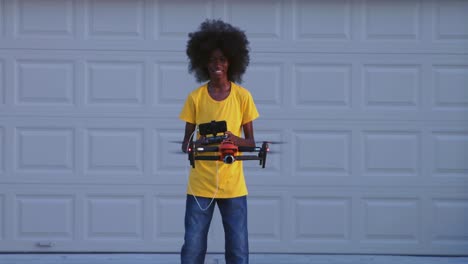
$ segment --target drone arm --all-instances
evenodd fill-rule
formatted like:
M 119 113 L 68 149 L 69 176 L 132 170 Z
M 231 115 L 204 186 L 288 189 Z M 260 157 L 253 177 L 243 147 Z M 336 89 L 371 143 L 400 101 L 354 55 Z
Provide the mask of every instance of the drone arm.
M 209 160 L 211 161 L 220 160 L 220 156 L 197 156 L 193 159 L 198 160 Z
M 200 152 L 198 153 L 205 152 L 217 152 L 219 151 L 219 147 L 217 146 L 198 146 L 195 148 L 195 152 Z
M 261 159 L 257 156 L 249 155 L 241 155 L 239 156 L 235 156 L 235 159 L 238 160 L 257 160 Z
M 252 147 L 240 146 L 239 148 L 238 146 L 238 151 L 243 152 L 253 152 L 260 151 L 260 148 L 258 147 Z

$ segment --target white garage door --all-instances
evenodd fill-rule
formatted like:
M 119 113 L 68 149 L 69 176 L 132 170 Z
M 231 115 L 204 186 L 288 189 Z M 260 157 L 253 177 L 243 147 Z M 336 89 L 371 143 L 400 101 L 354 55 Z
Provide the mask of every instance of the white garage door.
M 184 124 L 177 118 L 186 94 L 198 85 L 187 72 L 185 49 L 187 37 L 205 18 L 221 18 L 246 30 L 251 41 L 252 61 L 243 84 L 250 89 L 262 116 L 255 124 L 257 140 L 282 140 L 287 144 L 275 145 L 265 170 L 252 162 L 246 165 L 249 188 L 249 223 L 252 252 L 441 254 L 468 254 L 468 1 L 442 0 L 373 1 L 359 0 L 308 1 L 270 0 L 243 1 L 101 0 L 0 0 L 0 251 L 84 252 L 89 251 L 133 252 L 177 252 L 182 244 L 186 178 L 188 163 L 185 156 L 174 153 L 180 146 L 169 142 L 182 139 Z M 210 234 L 210 252 L 223 251 L 223 234 L 220 217 L 216 214 Z

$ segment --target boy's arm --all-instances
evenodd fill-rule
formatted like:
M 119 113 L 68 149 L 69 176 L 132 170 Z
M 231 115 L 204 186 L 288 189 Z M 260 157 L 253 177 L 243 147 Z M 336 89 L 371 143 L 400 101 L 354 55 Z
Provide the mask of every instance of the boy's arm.
M 187 151 L 187 148 L 190 138 L 195 130 L 196 126 L 196 124 L 191 124 L 193 123 L 186 122 L 185 128 L 185 132 L 184 137 L 181 148 L 184 153 L 188 152 Z M 194 136 L 196 136 L 195 134 Z
M 253 126 L 253 122 L 252 121 L 247 123 L 242 126 L 243 128 L 244 138 L 235 136 L 229 131 L 225 132 L 228 136 L 228 140 L 231 140 L 235 145 L 240 146 L 255 147 L 255 143 Z

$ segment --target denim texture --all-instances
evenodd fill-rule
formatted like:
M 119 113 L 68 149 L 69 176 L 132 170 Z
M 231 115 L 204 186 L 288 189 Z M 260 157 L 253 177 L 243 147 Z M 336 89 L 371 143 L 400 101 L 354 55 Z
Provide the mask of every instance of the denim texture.
M 226 264 L 249 264 L 248 234 L 247 221 L 247 196 L 224 199 L 215 199 L 211 205 L 207 208 L 212 199 L 210 198 L 197 197 L 200 207 L 197 203 L 195 199 L 192 195 L 187 195 L 186 203 L 184 244 L 181 251 L 181 264 L 203 264 L 204 262 L 207 249 L 207 237 L 215 206 L 218 205 L 222 219 L 225 235 L 225 256 Z

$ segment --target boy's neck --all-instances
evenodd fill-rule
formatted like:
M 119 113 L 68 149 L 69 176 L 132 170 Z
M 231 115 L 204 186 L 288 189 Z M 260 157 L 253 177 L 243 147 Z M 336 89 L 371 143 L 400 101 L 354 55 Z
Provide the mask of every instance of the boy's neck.
M 213 91 L 229 91 L 231 87 L 231 85 L 230 81 L 226 79 L 227 80 L 211 80 L 208 85 L 209 89 Z

